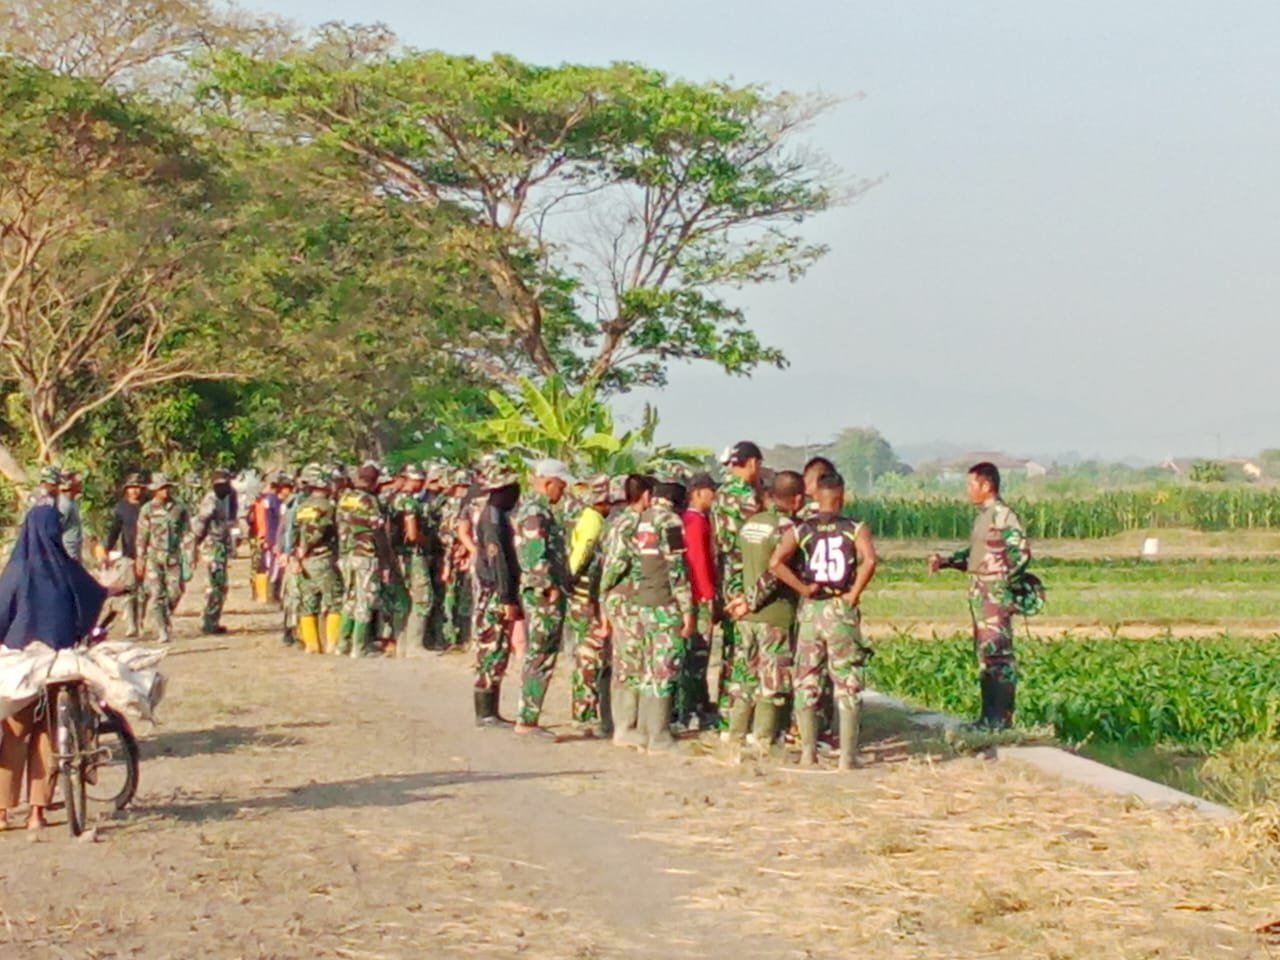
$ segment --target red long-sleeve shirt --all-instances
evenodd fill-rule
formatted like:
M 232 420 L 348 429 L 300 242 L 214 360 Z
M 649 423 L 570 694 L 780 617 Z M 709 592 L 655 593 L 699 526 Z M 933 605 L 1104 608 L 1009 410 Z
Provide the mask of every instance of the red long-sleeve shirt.
M 692 589 L 692 599 L 694 603 L 710 602 L 716 594 L 714 554 L 712 548 L 711 526 L 709 518 L 701 512 L 690 509 L 683 513 L 686 554 Z

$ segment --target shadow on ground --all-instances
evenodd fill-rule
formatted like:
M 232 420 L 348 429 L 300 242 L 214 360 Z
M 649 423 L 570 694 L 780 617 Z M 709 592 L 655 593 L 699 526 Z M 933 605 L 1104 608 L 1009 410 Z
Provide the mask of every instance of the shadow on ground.
M 201 755 L 229 753 L 241 748 L 252 747 L 281 748 L 299 746 L 307 741 L 303 731 L 331 726 L 328 721 L 303 721 L 294 723 L 257 726 L 221 725 L 207 729 L 160 733 L 148 736 L 140 742 L 141 760 L 165 757 L 183 758 Z
M 364 777 L 350 780 L 311 784 L 279 790 L 270 794 L 246 798 L 211 797 L 197 793 L 176 796 L 168 803 L 139 807 L 138 814 L 188 822 L 232 819 L 258 811 L 291 810 L 322 810 L 336 808 L 389 808 L 424 802 L 434 802 L 451 798 L 452 794 L 431 792 L 450 785 L 591 776 L 603 771 L 581 769 L 577 770 L 510 772 L 444 771 Z

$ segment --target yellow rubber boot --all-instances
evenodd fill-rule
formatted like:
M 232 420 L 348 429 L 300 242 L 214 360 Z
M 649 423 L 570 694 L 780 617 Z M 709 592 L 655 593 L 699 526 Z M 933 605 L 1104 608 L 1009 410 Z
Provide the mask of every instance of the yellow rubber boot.
M 258 573 L 253 576 L 254 599 L 260 603 L 267 603 L 269 596 L 268 586 L 269 582 L 267 573 Z
M 319 617 L 314 615 L 304 615 L 299 618 L 298 627 L 299 636 L 306 652 L 316 654 L 321 652 L 319 633 Z
M 342 616 L 340 612 L 330 612 L 325 619 L 325 635 L 323 653 L 328 654 L 334 653 L 338 646 L 341 632 Z

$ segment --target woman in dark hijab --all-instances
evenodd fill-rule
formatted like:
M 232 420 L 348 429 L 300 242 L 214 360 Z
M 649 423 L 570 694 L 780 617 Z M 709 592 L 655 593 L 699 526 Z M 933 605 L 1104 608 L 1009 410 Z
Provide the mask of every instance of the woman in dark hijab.
M 22 649 L 36 641 L 58 650 L 71 648 L 95 626 L 108 592 L 79 562 L 68 555 L 63 545 L 60 518 L 53 506 L 36 506 L 26 515 L 17 543 L 0 578 L 0 643 L 8 649 Z M 7 811 L 18 804 L 24 771 L 29 779 L 29 829 L 44 826 L 44 809 L 51 799 L 51 750 L 46 722 L 36 720 L 36 701 L 4 720 L 0 745 L 0 830 L 7 826 Z

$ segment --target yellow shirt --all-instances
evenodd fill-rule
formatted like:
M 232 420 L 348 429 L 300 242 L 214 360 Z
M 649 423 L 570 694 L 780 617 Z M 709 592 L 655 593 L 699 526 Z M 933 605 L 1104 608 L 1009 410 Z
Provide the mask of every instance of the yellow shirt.
M 571 574 L 576 575 L 591 553 L 593 547 L 602 535 L 605 519 L 595 508 L 587 507 L 582 513 L 572 532 L 571 538 L 569 566 Z

